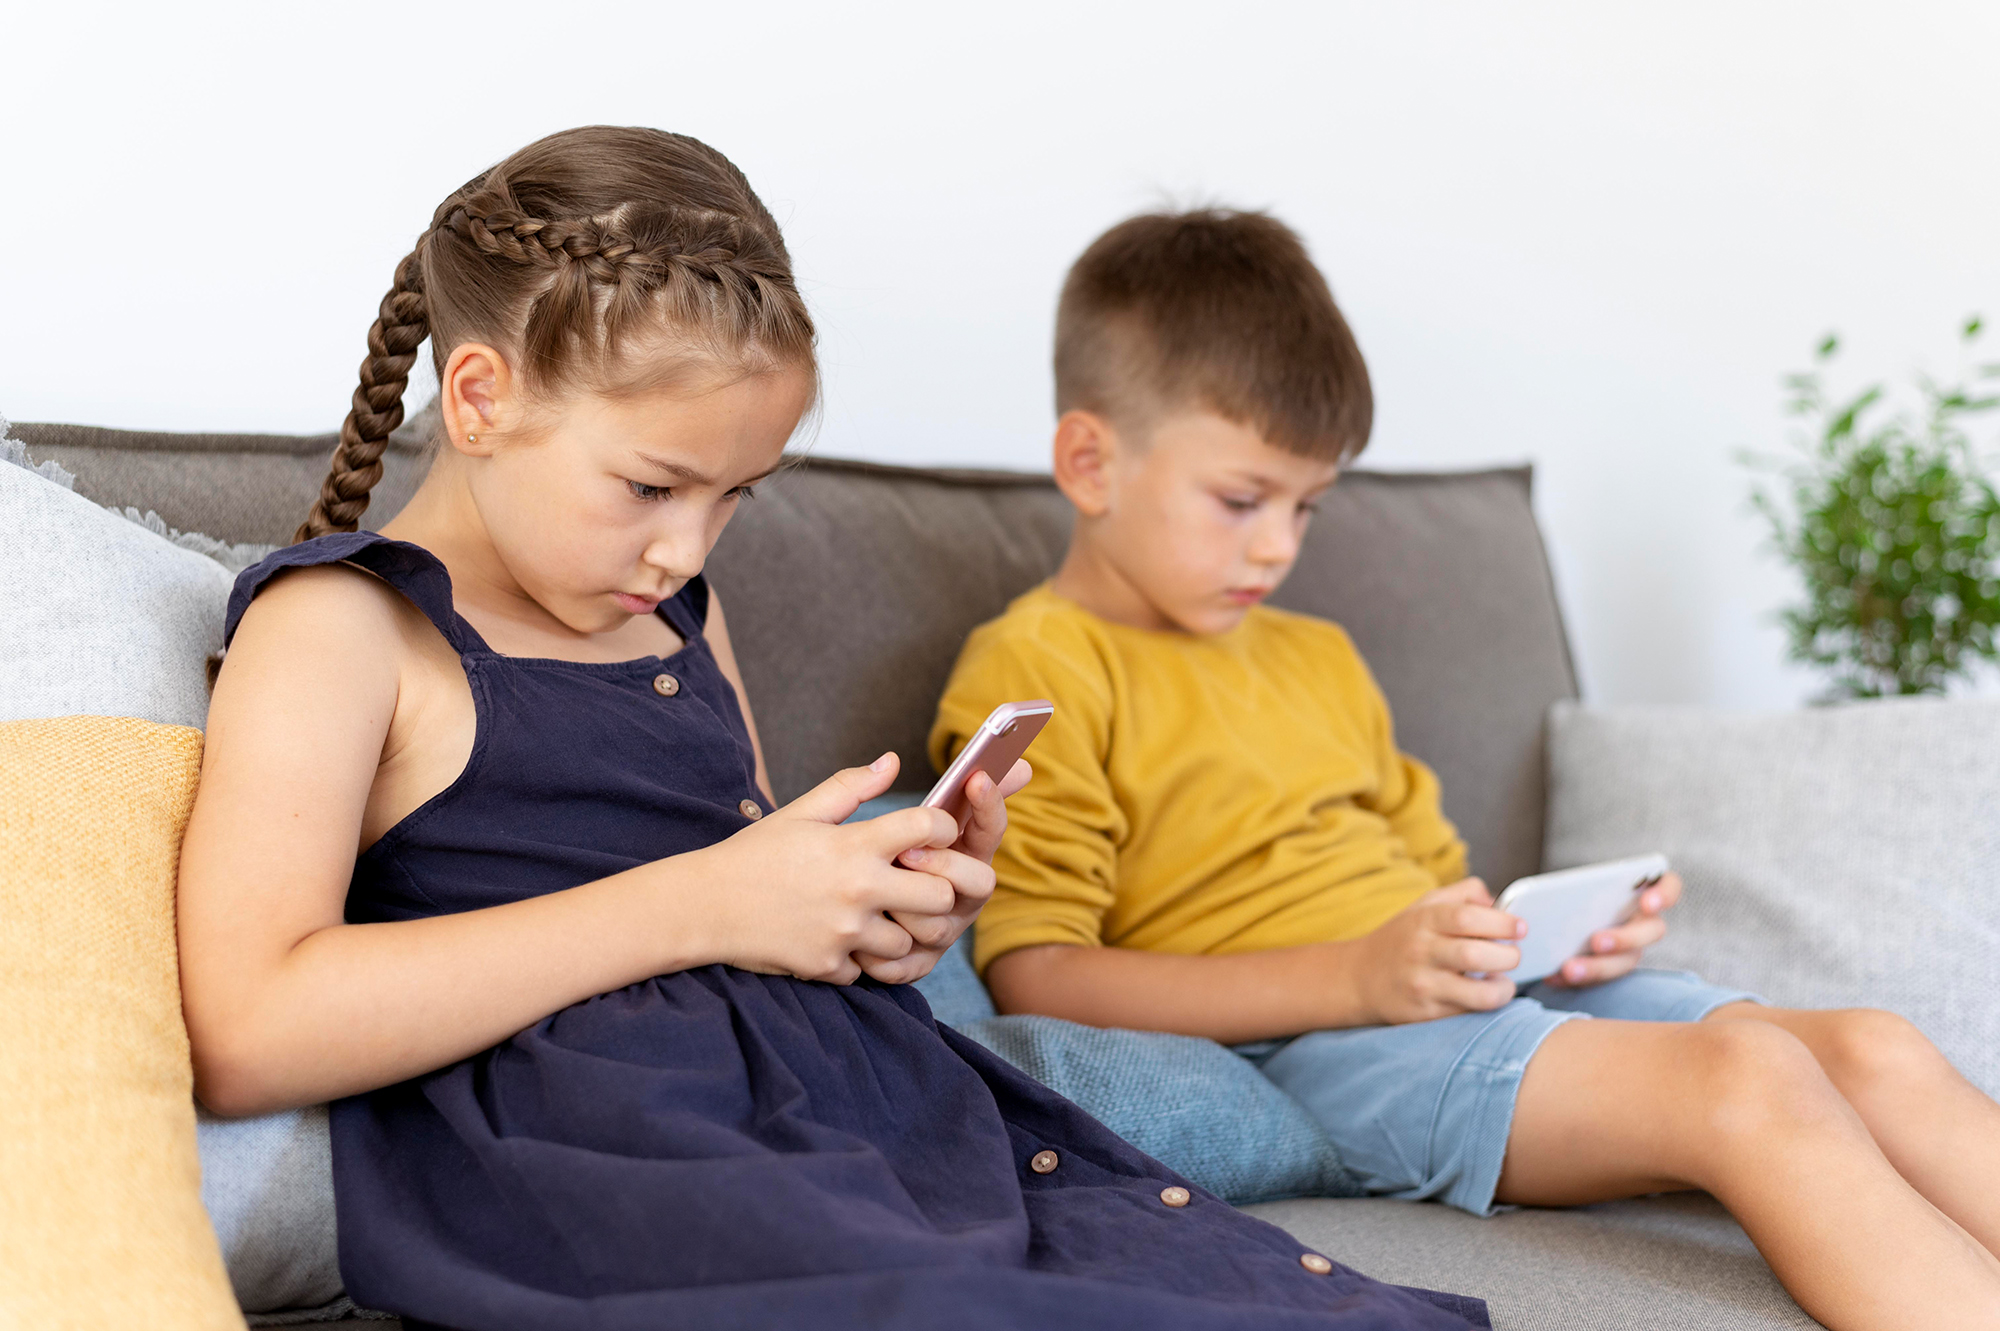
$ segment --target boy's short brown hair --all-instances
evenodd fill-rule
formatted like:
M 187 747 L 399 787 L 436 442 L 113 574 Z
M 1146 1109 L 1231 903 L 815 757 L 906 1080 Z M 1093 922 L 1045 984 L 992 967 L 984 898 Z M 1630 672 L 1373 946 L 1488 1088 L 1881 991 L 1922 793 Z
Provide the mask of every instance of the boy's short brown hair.
M 1078 259 L 1064 283 L 1057 316 L 1055 366 L 1057 412 L 1088 409 L 1133 429 L 1174 408 L 1201 407 L 1259 431 L 1269 443 L 1293 453 L 1343 464 L 1363 450 L 1372 426 L 1372 392 L 1365 363 L 1323 277 L 1290 227 L 1263 213 L 1218 209 L 1136 216 L 1104 232 Z

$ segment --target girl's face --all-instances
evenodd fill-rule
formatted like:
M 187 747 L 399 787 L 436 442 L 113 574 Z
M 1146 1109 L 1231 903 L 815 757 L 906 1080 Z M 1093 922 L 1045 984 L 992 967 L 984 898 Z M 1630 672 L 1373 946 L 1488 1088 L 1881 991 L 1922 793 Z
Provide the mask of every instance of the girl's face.
M 800 368 L 786 368 L 690 388 L 615 399 L 585 394 L 566 400 L 541 438 L 482 450 L 467 485 L 495 554 L 518 589 L 573 632 L 595 635 L 619 628 L 636 616 L 647 615 L 702 570 L 709 551 L 753 485 L 778 468 L 783 449 L 811 400 L 812 378 Z

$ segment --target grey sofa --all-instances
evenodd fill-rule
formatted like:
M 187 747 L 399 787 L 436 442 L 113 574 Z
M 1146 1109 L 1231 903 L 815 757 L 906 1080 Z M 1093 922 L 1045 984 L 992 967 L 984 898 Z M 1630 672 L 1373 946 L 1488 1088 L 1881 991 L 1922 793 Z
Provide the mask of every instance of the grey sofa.
M 919 790 L 930 782 L 922 745 L 934 702 L 964 634 L 1051 571 L 1063 548 L 1069 512 L 1045 476 L 900 468 L 809 458 L 764 485 L 723 536 L 709 571 L 725 601 L 780 800 L 797 795 L 830 771 L 895 747 L 905 761 L 900 787 Z M 1402 745 L 1438 769 L 1450 813 L 1471 845 L 1474 870 L 1498 884 L 1540 868 L 1544 817 L 1543 722 L 1549 707 L 1578 689 L 1523 468 L 1439 474 L 1349 473 L 1330 495 L 1278 604 L 1345 624 L 1372 665 L 1397 715 Z M 1485 1296 L 1498 1328 L 1759 1328 L 1815 1326 L 1780 1289 L 1739 1228 L 1710 1199 L 1686 1194 L 1565 1211 L 1516 1211 L 1482 1222 L 1439 1206 L 1372 1200 L 1295 1200 L 1250 1208 L 1328 1254 L 1377 1277 Z M 53 459 L 77 475 L 77 490 L 103 503 L 155 511 L 172 527 L 238 542 L 285 542 L 316 491 L 332 436 L 170 435 L 33 424 L 15 427 L 37 459 Z M 394 440 L 368 522 L 385 521 L 411 494 L 425 464 L 420 424 Z

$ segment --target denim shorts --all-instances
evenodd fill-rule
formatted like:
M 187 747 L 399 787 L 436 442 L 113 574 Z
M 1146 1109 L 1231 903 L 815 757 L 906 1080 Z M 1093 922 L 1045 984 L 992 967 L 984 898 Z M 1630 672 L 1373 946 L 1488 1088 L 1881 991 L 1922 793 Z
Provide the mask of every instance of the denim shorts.
M 1606 984 L 1574 989 L 1535 983 L 1500 1009 L 1408 1024 L 1311 1032 L 1286 1041 L 1237 1046 L 1269 1079 L 1304 1105 L 1328 1133 L 1344 1162 L 1374 1194 L 1409 1199 L 1436 1199 L 1477 1215 L 1491 1215 L 1519 1087 L 1529 1061 L 1548 1034 L 1565 1021 L 1593 1017 L 1621 1020 L 1692 1022 L 1728 1003 L 1757 999 L 1753 994 L 1710 985 L 1690 973 L 1642 968 Z

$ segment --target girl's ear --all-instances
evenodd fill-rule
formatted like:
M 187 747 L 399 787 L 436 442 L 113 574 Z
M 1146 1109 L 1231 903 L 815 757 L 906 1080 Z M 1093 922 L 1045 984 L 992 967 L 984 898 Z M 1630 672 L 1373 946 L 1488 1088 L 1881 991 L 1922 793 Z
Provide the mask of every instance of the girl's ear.
M 515 423 L 520 411 L 515 385 L 506 357 L 486 344 L 470 343 L 457 346 L 446 361 L 440 383 L 440 411 L 450 446 L 467 456 L 487 456 L 497 447 L 498 435 Z
M 1057 486 L 1083 517 L 1101 517 L 1112 504 L 1112 470 L 1121 442 L 1115 429 L 1107 420 L 1093 412 L 1072 409 L 1058 420 L 1054 439 L 1052 467 Z

